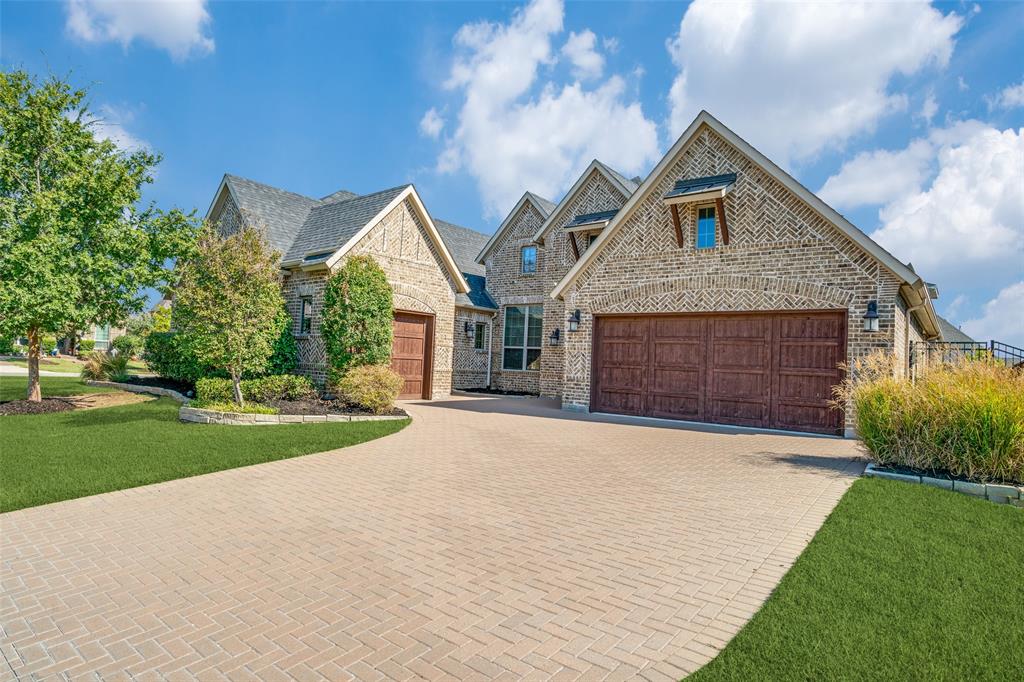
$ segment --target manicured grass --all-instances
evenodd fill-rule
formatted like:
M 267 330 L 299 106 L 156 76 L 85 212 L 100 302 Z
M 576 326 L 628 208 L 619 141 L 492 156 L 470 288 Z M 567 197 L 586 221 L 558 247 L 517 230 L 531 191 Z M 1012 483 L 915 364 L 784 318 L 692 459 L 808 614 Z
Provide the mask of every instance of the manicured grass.
M 78 373 L 82 370 L 83 363 L 67 358 L 48 358 L 40 358 L 40 370 L 45 371 L 73 373 Z M 1 360 L 0 364 L 19 367 L 27 369 L 28 363 L 27 359 Z
M 762 609 L 716 659 L 688 679 L 703 682 L 714 680 L 903 680 L 1020 679 L 1024 658 L 1024 511 L 929 487 L 876 479 L 861 479 L 854 484 Z
M 276 426 L 230 426 L 189 424 L 178 421 L 178 404 L 167 398 L 132 405 L 66 413 L 0 417 L 0 512 L 21 508 L 344 447 L 398 432 L 408 424 L 408 420 L 394 421 L 282 425 Z M 43 395 L 87 393 L 90 387 L 58 385 L 75 379 L 43 377 Z M 16 384 L 7 376 L 0 386 L 0 400 L 11 390 L 20 398 L 24 390 L 24 378 Z
M 44 376 L 40 377 L 41 391 L 44 398 L 109 392 L 117 390 L 113 388 L 89 386 L 83 383 L 79 378 L 71 377 L 50 377 Z M 25 399 L 27 386 L 27 377 L 21 376 L 0 376 L 0 402 Z

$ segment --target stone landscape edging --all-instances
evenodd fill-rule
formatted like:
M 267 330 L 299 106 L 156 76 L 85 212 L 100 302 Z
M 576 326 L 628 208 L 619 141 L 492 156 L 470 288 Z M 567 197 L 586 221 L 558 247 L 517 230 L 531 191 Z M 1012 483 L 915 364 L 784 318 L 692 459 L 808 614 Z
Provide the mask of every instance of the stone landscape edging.
M 1008 504 L 1024 509 L 1024 487 L 1001 484 L 979 483 L 956 479 L 935 478 L 925 475 L 911 474 L 885 470 L 877 466 L 872 462 L 867 465 L 864 475 L 868 476 L 917 484 L 929 485 L 1002 504 Z
M 357 415 L 337 414 L 313 415 L 257 414 L 225 412 L 196 408 L 183 405 L 179 410 L 179 418 L 186 422 L 244 426 L 253 425 L 269 425 L 309 423 L 372 421 L 384 421 L 406 419 L 408 416 L 390 415 Z
M 344 422 L 361 421 L 384 421 L 406 419 L 408 415 L 350 415 L 342 414 L 308 415 L 254 414 L 226 412 L 190 407 L 188 398 L 179 392 L 170 389 L 117 382 L 86 380 L 86 385 L 116 388 L 135 393 L 142 393 L 172 398 L 183 404 L 179 409 L 179 419 L 186 422 L 231 425 L 268 425 L 306 423 Z

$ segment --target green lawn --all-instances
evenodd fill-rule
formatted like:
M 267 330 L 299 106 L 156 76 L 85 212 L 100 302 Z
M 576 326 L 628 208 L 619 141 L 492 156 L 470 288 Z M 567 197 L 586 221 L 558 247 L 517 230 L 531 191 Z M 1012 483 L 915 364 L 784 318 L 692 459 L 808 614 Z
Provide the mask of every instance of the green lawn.
M 78 373 L 82 370 L 83 363 L 67 358 L 52 358 L 46 357 L 40 359 L 40 370 L 56 372 Z M 27 368 L 27 359 L 1 360 L 0 364 Z
M 0 511 L 4 512 L 26 507 L 344 447 L 397 432 L 406 426 L 409 420 L 395 421 L 307 424 L 253 427 L 188 424 L 177 421 L 178 403 L 164 398 L 148 402 L 93 410 L 50 414 L 0 417 Z M 70 378 L 42 377 L 43 396 L 80 394 L 100 390 L 85 386 Z M 4 377 L 0 382 L 0 401 L 24 396 L 25 378 Z
M 40 377 L 41 391 L 44 398 L 86 394 L 91 393 L 104 393 L 118 390 L 113 388 L 89 386 L 82 383 L 79 378 L 71 377 L 48 377 Z M 25 399 L 27 390 L 27 377 L 0 376 L 0 402 Z M 4 429 L 1 424 L 0 429 Z
M 901 680 L 1020 679 L 1024 666 L 1024 511 L 929 487 L 876 479 L 860 479 L 851 488 L 765 605 L 718 657 L 687 680 Z

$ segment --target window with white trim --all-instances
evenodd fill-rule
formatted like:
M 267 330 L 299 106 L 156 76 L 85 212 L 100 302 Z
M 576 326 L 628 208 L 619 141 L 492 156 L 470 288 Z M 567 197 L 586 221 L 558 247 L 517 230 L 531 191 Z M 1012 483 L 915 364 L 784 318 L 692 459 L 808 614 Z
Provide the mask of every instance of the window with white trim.
M 482 322 L 475 322 L 474 339 L 474 349 L 480 351 L 485 350 L 486 346 L 486 339 L 487 325 Z
M 541 352 L 543 332 L 543 306 L 509 306 L 505 308 L 504 336 L 502 368 L 508 370 L 539 370 L 539 363 Z
M 311 297 L 303 297 L 301 301 L 300 317 L 299 334 L 310 334 L 312 326 L 312 301 Z

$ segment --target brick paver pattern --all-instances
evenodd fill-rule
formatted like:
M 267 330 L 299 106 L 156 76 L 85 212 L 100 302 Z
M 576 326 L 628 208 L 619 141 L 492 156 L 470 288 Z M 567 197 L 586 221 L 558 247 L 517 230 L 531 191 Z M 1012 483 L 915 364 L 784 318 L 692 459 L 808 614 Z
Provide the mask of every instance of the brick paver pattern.
M 457 397 L 407 406 L 415 422 L 398 434 L 355 447 L 23 510 L 0 515 L 2 582 L 0 614 L 4 676 L 19 679 L 502 679 L 677 679 L 710 660 L 759 608 L 863 466 L 851 441 L 771 434 L 724 434 L 573 416 L 545 401 Z

